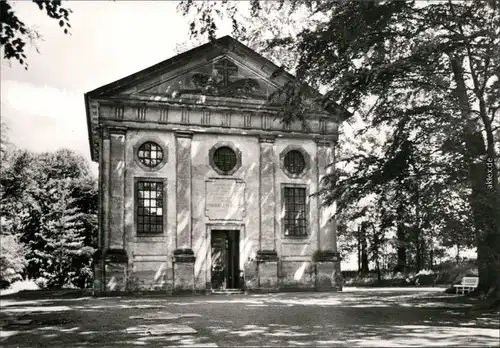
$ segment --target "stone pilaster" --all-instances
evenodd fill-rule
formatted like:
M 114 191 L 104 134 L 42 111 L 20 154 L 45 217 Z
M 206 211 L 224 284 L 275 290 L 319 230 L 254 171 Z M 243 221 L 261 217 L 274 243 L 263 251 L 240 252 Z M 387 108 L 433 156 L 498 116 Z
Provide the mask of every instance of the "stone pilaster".
M 95 295 L 104 291 L 105 281 L 103 252 L 108 246 L 108 229 L 109 185 L 109 156 L 110 142 L 108 128 L 100 128 L 100 135 L 99 168 L 99 183 L 98 181 L 99 191 L 98 238 L 98 249 L 95 253 L 93 259 L 93 291 Z
M 278 273 L 278 259 L 276 251 L 272 250 L 273 251 L 259 251 L 257 254 L 256 259 L 258 279 L 258 286 L 259 290 L 267 292 L 275 292 L 279 290 Z
M 177 226 L 176 245 L 177 249 L 191 249 L 191 215 L 192 217 L 191 187 L 192 183 L 191 178 L 191 147 L 192 133 L 178 132 L 180 133 L 176 133 L 176 189 L 177 197 L 176 201 L 177 219 Z
M 105 250 L 109 247 L 110 230 L 109 226 L 110 200 L 110 136 L 108 128 L 104 128 L 102 131 L 102 145 L 100 155 L 100 166 L 99 170 L 100 174 L 101 198 L 101 230 L 99 234 L 101 248 Z
M 93 256 L 93 295 L 97 295 L 103 292 L 104 290 L 105 279 L 104 268 L 102 250 L 98 249 Z
M 124 249 L 124 215 L 125 175 L 125 136 L 126 128 L 109 128 L 110 138 L 110 186 L 109 184 L 110 192 L 109 225 L 110 232 L 109 248 L 117 250 Z
M 122 248 L 118 249 L 111 249 L 107 250 L 104 260 L 105 270 L 104 268 L 106 282 L 104 287 L 106 292 L 122 292 L 127 290 L 128 266 L 128 257 L 126 251 Z
M 259 262 L 251 260 L 253 261 L 248 261 L 244 262 L 244 289 L 248 291 L 254 291 L 258 290 L 259 286 L 258 267 L 258 263 Z
M 176 204 L 177 219 L 176 228 L 176 250 L 174 251 L 173 264 L 174 291 L 179 292 L 194 291 L 194 271 L 195 257 L 192 248 L 192 192 L 191 149 L 192 133 L 188 132 L 176 132 L 176 195 L 177 193 Z
M 258 289 L 265 291 L 278 291 L 278 258 L 276 250 L 275 219 L 275 167 L 274 144 L 274 137 L 261 136 L 259 140 L 260 144 L 260 200 L 260 221 L 259 248 L 256 259 L 258 282 Z
M 94 265 L 94 292 L 107 291 L 105 292 L 122 291 L 127 290 L 127 280 L 128 258 L 124 246 L 124 194 L 125 182 L 124 178 L 125 134 L 125 128 L 112 128 L 104 127 L 102 134 L 102 151 L 100 164 L 101 196 L 102 205 L 100 243 L 102 249 L 98 251 Z
M 173 264 L 173 278 L 174 282 L 173 287 L 173 291 L 177 293 L 195 292 L 194 271 L 195 257 L 193 251 L 190 249 L 178 249 L 174 251 Z
M 318 196 L 318 204 L 319 208 L 318 221 L 319 228 L 318 243 L 318 249 L 312 257 L 315 263 L 316 283 L 316 290 L 322 291 L 329 290 L 342 290 L 342 280 L 340 272 L 340 256 L 337 250 L 337 239 L 336 222 L 334 217 L 335 211 L 335 205 L 323 206 L 321 196 Z M 328 141 L 317 141 L 318 175 L 319 184 L 323 189 L 324 187 L 321 183 L 323 178 L 333 172 L 335 163 L 334 152 L 334 144 Z
M 260 246 L 260 250 L 268 252 L 276 249 L 275 238 L 275 167 L 274 144 L 274 137 L 261 137 L 260 140 L 260 209 L 260 233 L 259 238 Z
M 333 205 L 326 207 L 322 205 L 322 198 L 318 195 L 318 204 L 319 208 L 318 221 L 319 226 L 318 249 L 323 251 L 336 252 L 336 223 L 333 217 L 335 211 Z M 322 179 L 327 175 L 331 174 L 334 168 L 334 149 L 332 143 L 325 141 L 317 141 L 317 153 L 318 175 L 319 185 L 321 185 Z

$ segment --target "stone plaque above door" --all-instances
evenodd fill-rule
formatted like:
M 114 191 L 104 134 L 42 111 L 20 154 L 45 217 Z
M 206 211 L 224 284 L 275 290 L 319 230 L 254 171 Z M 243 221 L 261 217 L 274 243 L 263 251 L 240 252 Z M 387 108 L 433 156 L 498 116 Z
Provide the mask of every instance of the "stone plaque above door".
M 246 213 L 245 208 L 245 182 L 239 179 L 214 178 L 206 181 L 205 208 L 205 215 L 211 220 L 233 220 L 240 221 L 244 218 Z

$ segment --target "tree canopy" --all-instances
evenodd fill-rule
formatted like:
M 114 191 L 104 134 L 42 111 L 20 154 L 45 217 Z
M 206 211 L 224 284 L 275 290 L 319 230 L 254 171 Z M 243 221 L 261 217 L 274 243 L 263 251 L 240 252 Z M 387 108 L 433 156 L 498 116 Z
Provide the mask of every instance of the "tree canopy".
M 6 0 L 0 3 L 0 44 L 3 50 L 3 58 L 9 61 L 14 60 L 23 66 L 28 69 L 26 50 L 27 42 L 36 46 L 36 41 L 42 38 L 42 35 L 33 27 L 26 23 L 16 14 L 14 2 Z M 63 6 L 61 1 L 47 1 L 33 0 L 33 3 L 37 5 L 40 10 L 45 12 L 48 17 L 57 21 L 59 26 L 63 29 L 64 34 L 69 34 L 69 30 L 71 26 L 69 22 L 69 17 L 72 11 L 65 6 Z
M 2 255 L 0 262 L 0 280 L 7 283 L 23 278 L 33 279 L 42 287 L 84 287 L 90 284 L 92 277 L 91 263 L 96 244 L 97 230 L 97 179 L 91 175 L 87 161 L 71 150 L 64 149 L 49 153 L 34 153 L 11 146 L 2 153 L 0 192 L 1 237 Z

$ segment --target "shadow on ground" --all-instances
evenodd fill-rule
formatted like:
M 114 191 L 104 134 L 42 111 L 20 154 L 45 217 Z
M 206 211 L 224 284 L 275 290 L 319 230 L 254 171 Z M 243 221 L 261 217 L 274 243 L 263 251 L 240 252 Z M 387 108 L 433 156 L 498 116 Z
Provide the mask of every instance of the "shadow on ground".
M 244 296 L 213 296 L 174 298 L 151 297 L 137 298 L 116 297 L 112 298 L 95 298 L 91 297 L 23 300 L 14 298 L 1 299 L 1 342 L 3 346 L 22 347 L 49 346 L 53 347 L 174 346 L 206 347 L 241 346 L 471 346 L 498 346 L 498 313 L 473 314 L 470 310 L 473 300 L 446 294 L 423 292 L 395 292 L 379 293 L 375 292 L 314 293 L 256 295 Z

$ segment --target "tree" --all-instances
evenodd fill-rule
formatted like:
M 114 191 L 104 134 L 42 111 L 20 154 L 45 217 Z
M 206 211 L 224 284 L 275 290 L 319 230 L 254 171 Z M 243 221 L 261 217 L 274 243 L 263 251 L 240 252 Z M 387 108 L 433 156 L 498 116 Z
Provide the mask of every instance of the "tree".
M 21 279 L 26 264 L 25 251 L 25 245 L 19 241 L 19 236 L 14 234 L 13 223 L 12 219 L 7 218 L 5 212 L 4 207 L 6 191 L 5 183 L 13 178 L 8 175 L 12 159 L 16 153 L 14 146 L 9 142 L 7 122 L 1 121 L 0 157 L 0 228 L 0 288 L 6 287 L 14 281 Z M 11 180 L 10 184 L 15 184 Z
M 92 275 L 91 268 L 92 255 L 94 251 L 97 227 L 97 180 L 91 176 L 88 164 L 82 157 L 69 150 L 60 150 L 53 153 L 34 154 L 28 151 L 16 150 L 9 164 L 4 170 L 1 182 L 1 196 L 2 230 L 16 237 L 26 247 L 26 266 L 23 273 L 30 279 L 38 279 L 41 286 L 57 287 L 62 286 L 72 286 L 83 287 L 89 284 Z
M 71 178 L 59 180 L 50 179 L 44 191 L 44 203 L 48 212 L 44 217 L 44 221 L 38 233 L 36 239 L 27 241 L 28 245 L 33 245 L 29 261 L 36 266 L 31 269 L 32 274 L 36 272 L 43 279 L 44 285 L 48 287 L 78 286 L 78 280 L 84 276 L 90 273 L 91 260 L 95 249 L 89 245 L 85 245 L 85 236 L 80 208 L 76 205 L 76 201 L 71 195 L 74 183 Z
M 28 67 L 26 52 L 26 45 L 29 41 L 32 44 L 42 37 L 34 28 L 30 27 L 18 17 L 14 9 L 12 1 L 2 1 L 0 4 L 0 44 L 3 49 L 3 58 L 9 61 L 14 59 L 27 69 Z M 61 4 L 61 1 L 46 1 L 32 0 L 48 17 L 58 21 L 59 26 L 62 28 L 65 34 L 69 34 L 69 17 L 71 10 Z
M 384 126 L 391 130 L 391 144 L 381 159 L 368 156 L 363 160 L 365 168 L 373 167 L 372 175 L 365 177 L 364 184 L 359 181 L 355 193 L 349 194 L 341 186 L 354 180 L 339 182 L 330 193 L 332 199 L 352 201 L 363 197 L 381 183 L 399 183 L 399 192 L 410 192 L 411 186 L 420 192 L 430 185 L 422 177 L 447 177 L 446 184 L 462 178 L 469 191 L 467 199 L 472 213 L 478 257 L 480 283 L 477 291 L 487 292 L 491 289 L 500 296 L 500 209 L 497 160 L 498 146 L 494 141 L 494 133 L 498 127 L 500 104 L 500 14 L 496 7 L 487 2 L 477 0 L 464 2 L 441 1 L 425 3 L 414 1 L 325 1 L 295 0 L 290 2 L 293 11 L 300 5 L 305 5 L 311 13 L 325 15 L 313 25 L 302 30 L 296 37 L 278 38 L 272 43 L 273 47 L 290 47 L 297 52 L 297 99 L 301 99 L 301 84 L 320 86 L 327 91 L 321 99 L 325 105 L 332 101 L 352 111 L 361 110 L 371 101 L 375 101 L 370 113 L 363 115 L 365 121 L 373 127 Z M 400 235 L 413 236 L 418 246 L 422 241 L 422 216 L 431 216 L 421 210 L 424 197 L 411 194 L 411 208 L 400 204 L 395 216 Z M 425 149 L 426 143 L 432 150 L 425 153 L 431 163 L 421 168 L 415 163 L 427 162 L 423 160 L 412 161 L 410 156 Z M 212 17 L 205 17 L 205 25 L 211 26 Z M 405 176 L 390 176 L 399 171 L 405 171 Z M 441 166 L 448 158 L 454 163 Z M 252 8 L 258 9 L 257 1 L 252 1 Z M 412 221 L 412 228 L 407 228 L 406 221 Z M 438 166 L 433 164 L 431 159 L 438 159 Z M 451 140 L 445 136 L 451 131 Z
M 7 123 L 3 120 L 2 119 L 0 126 L 0 161 L 5 164 L 8 159 L 9 155 L 12 153 L 12 145 L 8 136 L 8 127 Z

